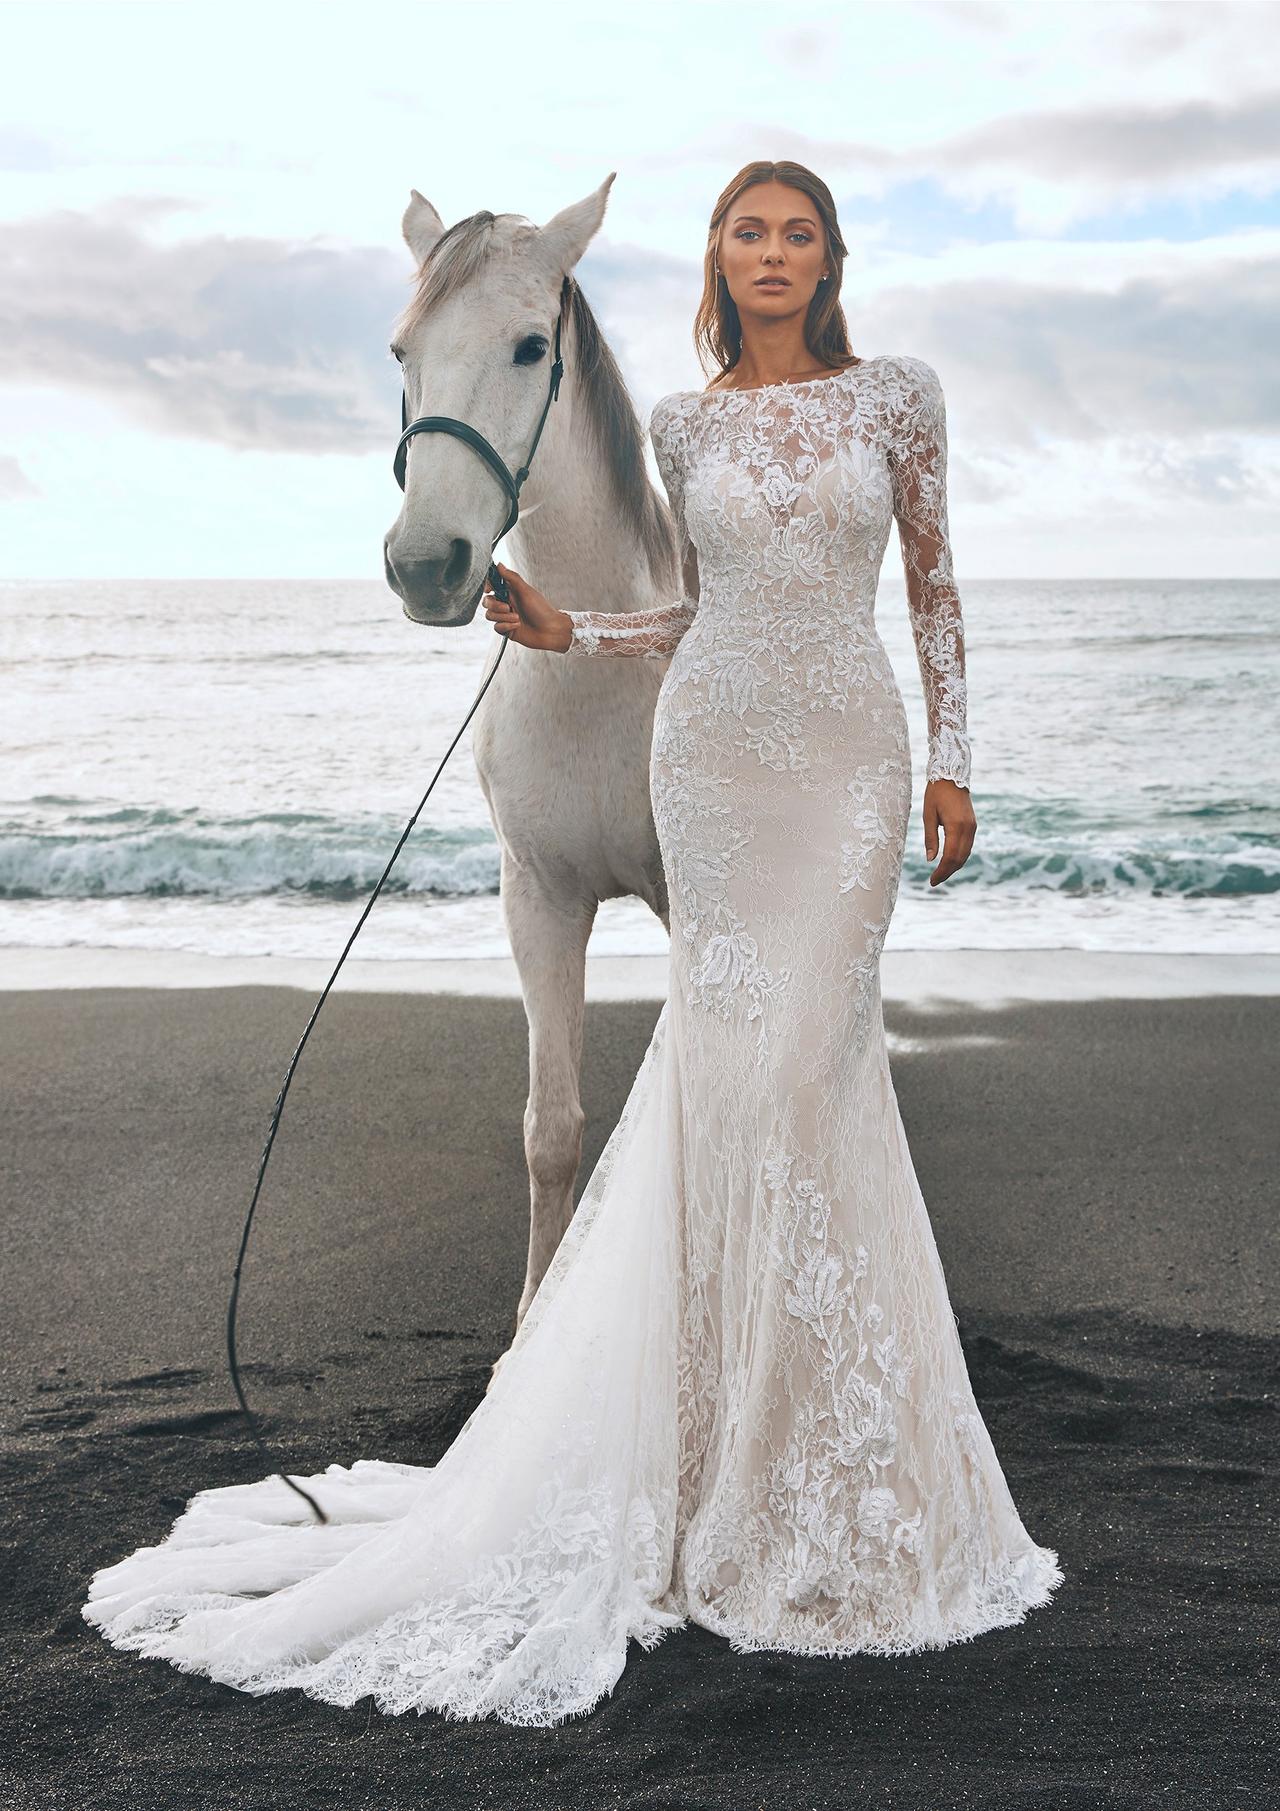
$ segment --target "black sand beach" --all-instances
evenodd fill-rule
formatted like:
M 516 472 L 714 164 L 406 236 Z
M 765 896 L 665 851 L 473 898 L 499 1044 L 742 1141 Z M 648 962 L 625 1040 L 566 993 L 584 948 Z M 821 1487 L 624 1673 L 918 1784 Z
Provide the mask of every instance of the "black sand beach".
M 162 1536 L 195 1489 L 263 1475 L 224 1370 L 224 1317 L 235 1248 L 277 1089 L 313 1001 L 300 990 L 257 988 L 12 992 L 2 998 L 5 1591 L 12 1623 L 0 1776 L 3 1811 L 111 1806 L 112 1811 L 549 1807 L 556 1811 L 834 1811 L 848 1807 L 1246 1807 L 1276 1805 L 1277 1453 L 1275 1002 L 1267 998 L 1117 1000 L 933 1013 L 889 1006 L 895 1080 L 979 1401 L 1029 1532 L 1058 1552 L 1067 1583 L 1019 1626 L 904 1660 L 742 1656 L 692 1624 L 648 1654 L 634 1645 L 619 1687 L 590 1717 L 548 1731 L 335 1708 L 292 1694 L 255 1698 L 111 1648 L 79 1615 L 92 1570 Z M 511 1334 L 528 1222 L 521 1128 L 527 1071 L 525 1018 L 519 1000 L 334 993 L 303 1056 L 267 1178 L 241 1300 L 240 1353 L 247 1388 L 283 1467 L 299 1473 L 370 1456 L 432 1463 L 464 1420 Z M 659 1007 L 589 1005 L 584 1080 L 588 1133 L 580 1188 L 620 1111 Z

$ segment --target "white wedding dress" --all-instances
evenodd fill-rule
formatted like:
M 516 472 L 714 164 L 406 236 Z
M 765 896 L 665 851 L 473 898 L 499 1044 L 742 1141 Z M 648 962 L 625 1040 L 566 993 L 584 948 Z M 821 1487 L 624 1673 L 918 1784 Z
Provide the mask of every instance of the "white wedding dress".
M 279 1478 L 198 1492 L 163 1540 L 95 1573 L 83 1615 L 113 1643 L 256 1694 L 294 1687 L 324 1701 L 546 1725 L 589 1710 L 620 1678 L 632 1636 L 646 1648 L 690 1619 L 745 1650 L 904 1656 L 1019 1622 L 1063 1581 L 1056 1557 L 1024 1529 L 975 1399 L 889 1073 L 878 966 L 900 879 L 912 789 L 904 703 L 873 621 L 877 577 L 896 518 L 928 714 L 928 776 L 969 782 L 962 620 L 947 543 L 945 409 L 936 373 L 919 359 L 881 356 L 827 377 L 745 391 L 673 393 L 654 407 L 650 432 L 684 547 L 685 595 L 647 613 L 574 612 L 573 655 L 673 657 L 657 699 L 649 778 L 671 904 L 670 990 L 618 1124 L 491 1388 L 437 1464 L 338 1463 L 303 1480 L 332 1518 L 322 1526 Z

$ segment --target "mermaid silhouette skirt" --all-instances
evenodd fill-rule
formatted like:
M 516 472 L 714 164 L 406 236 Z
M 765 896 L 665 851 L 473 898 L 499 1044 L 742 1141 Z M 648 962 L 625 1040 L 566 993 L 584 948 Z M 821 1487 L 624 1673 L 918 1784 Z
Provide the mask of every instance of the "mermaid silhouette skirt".
M 879 960 L 898 888 L 912 781 L 903 704 L 879 640 L 868 628 L 859 643 L 859 708 L 790 711 L 757 692 L 723 703 L 733 656 L 726 616 L 701 611 L 679 645 L 658 697 L 649 779 L 670 892 L 672 939 L 668 995 L 622 1113 L 540 1288 L 489 1391 L 434 1467 L 359 1459 L 304 1479 L 332 1519 L 321 1526 L 279 1478 L 199 1491 L 163 1539 L 95 1573 L 83 1615 L 115 1645 L 256 1694 L 295 1688 L 323 1701 L 539 1726 L 588 1712 L 620 1679 L 632 1638 L 646 1649 L 691 1619 L 745 1651 L 906 1656 L 1019 1622 L 1063 1580 L 1056 1556 L 1024 1530 L 973 1393 L 889 1072 L 880 993 Z

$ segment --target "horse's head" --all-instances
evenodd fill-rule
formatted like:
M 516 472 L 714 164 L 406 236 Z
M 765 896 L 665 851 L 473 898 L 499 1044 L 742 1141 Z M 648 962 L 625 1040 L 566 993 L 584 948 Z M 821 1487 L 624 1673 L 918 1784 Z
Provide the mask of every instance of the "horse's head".
M 520 215 L 479 212 L 446 229 L 433 206 L 415 190 L 402 221 L 404 237 L 418 264 L 416 292 L 394 328 L 391 350 L 402 366 L 409 420 L 426 415 L 454 417 L 483 434 L 514 474 L 525 463 L 547 399 L 555 331 L 565 283 L 603 220 L 612 173 L 597 191 L 559 212 L 541 228 Z M 383 544 L 386 577 L 412 621 L 438 626 L 459 626 L 474 618 L 494 542 L 510 512 L 510 497 L 476 448 L 449 433 L 419 433 L 407 442 L 404 503 Z M 568 339 L 562 343 L 567 388 L 574 380 Z M 544 450 L 555 425 L 553 405 L 540 446 Z M 522 496 L 536 495 L 536 468 Z

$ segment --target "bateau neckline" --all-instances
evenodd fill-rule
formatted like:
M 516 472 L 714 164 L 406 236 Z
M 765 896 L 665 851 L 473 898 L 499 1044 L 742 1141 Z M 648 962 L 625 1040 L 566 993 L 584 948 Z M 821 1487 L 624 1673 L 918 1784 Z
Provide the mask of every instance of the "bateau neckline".
M 757 395 L 784 389 L 797 389 L 824 384 L 834 384 L 854 372 L 861 371 L 874 360 L 862 359 L 856 365 L 844 367 L 835 372 L 801 380 L 781 380 L 771 384 L 735 389 L 691 391 L 687 393 L 701 400 L 717 400 L 725 397 Z

